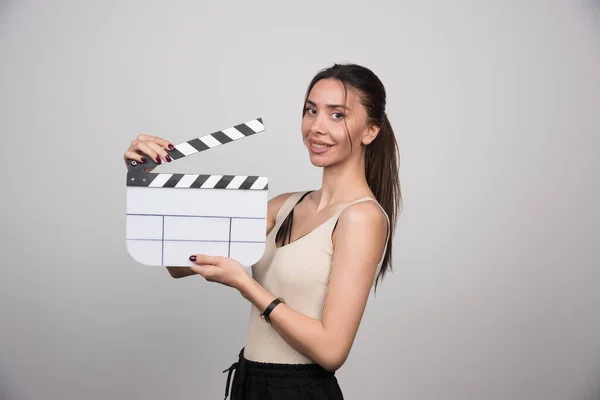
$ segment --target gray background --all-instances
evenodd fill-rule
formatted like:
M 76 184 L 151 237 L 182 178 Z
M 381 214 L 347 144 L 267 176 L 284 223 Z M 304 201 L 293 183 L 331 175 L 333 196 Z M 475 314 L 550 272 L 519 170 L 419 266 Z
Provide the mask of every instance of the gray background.
M 177 142 L 262 115 L 268 131 L 257 137 L 161 167 L 162 171 L 267 174 L 270 178 L 270 194 L 320 187 L 320 170 L 310 164 L 299 133 L 303 93 L 312 75 L 335 62 L 356 62 L 370 67 L 381 77 L 389 92 L 388 112 L 401 148 L 401 177 L 405 206 L 394 243 L 394 271 L 370 302 L 349 360 L 337 374 L 347 398 L 532 400 L 600 399 L 600 252 L 599 248 L 600 8 L 598 1 L 534 1 L 272 2 L 42 1 L 0 1 L 0 131 L 2 138 L 0 325 L 0 399 L 217 399 L 223 397 L 227 369 L 244 343 L 250 305 L 233 290 L 197 277 L 173 280 L 165 269 L 140 266 L 129 258 L 124 244 L 125 196 L 123 153 L 137 133 L 151 133 Z

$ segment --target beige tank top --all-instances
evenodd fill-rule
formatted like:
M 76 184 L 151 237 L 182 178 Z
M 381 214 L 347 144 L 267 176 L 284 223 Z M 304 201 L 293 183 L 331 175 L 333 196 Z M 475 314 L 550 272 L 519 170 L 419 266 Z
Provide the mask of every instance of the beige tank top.
M 258 283 L 275 296 L 281 297 L 293 309 L 310 317 L 321 320 L 330 272 L 333 249 L 331 235 L 341 213 L 352 204 L 368 200 L 375 201 L 383 211 L 388 221 L 388 238 L 389 236 L 389 219 L 386 212 L 375 199 L 366 196 L 347 205 L 312 231 L 290 243 L 278 248 L 275 243 L 276 234 L 288 215 L 306 192 L 292 193 L 277 212 L 275 224 L 267 236 L 264 255 L 252 268 L 252 275 Z M 314 363 L 285 342 L 269 323 L 265 322 L 260 316 L 260 312 L 252 304 L 244 357 L 250 360 L 262 362 L 294 364 Z M 372 287 L 381 268 L 387 246 L 387 242 L 374 276 Z

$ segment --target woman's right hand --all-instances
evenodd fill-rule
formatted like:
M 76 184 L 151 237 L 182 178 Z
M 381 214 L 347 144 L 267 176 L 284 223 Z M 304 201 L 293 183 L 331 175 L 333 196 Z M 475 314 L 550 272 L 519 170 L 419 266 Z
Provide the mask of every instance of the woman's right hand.
M 124 154 L 124 160 L 127 166 L 128 160 L 135 160 L 145 164 L 147 156 L 154 160 L 157 164 L 161 164 L 162 160 L 169 162 L 173 161 L 168 154 L 166 150 L 172 150 L 174 147 L 172 143 L 162 138 L 144 134 L 140 134 L 137 138 L 132 141 L 130 146 Z M 152 168 L 147 170 L 150 171 Z

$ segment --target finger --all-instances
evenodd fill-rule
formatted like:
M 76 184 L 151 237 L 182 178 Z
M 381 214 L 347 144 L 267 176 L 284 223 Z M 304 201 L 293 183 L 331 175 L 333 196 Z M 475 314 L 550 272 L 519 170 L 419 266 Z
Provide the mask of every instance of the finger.
M 157 164 L 161 164 L 161 160 L 159 155 L 156 150 L 155 150 L 145 142 L 143 141 L 137 141 L 136 144 L 136 148 L 140 151 L 152 158 Z
M 172 161 L 171 157 L 170 157 L 165 149 L 160 145 L 156 142 L 152 141 L 146 141 L 142 143 L 144 143 L 149 147 L 153 149 L 161 158 L 163 160 L 170 162 Z
M 138 135 L 138 140 L 147 141 L 151 141 L 156 143 L 164 149 L 167 150 L 172 150 L 174 149 L 174 145 L 169 141 L 160 137 L 145 134 L 142 134 Z
M 195 254 L 191 256 L 190 257 L 190 261 L 194 262 L 195 264 L 202 265 L 211 265 L 218 266 L 220 265 L 223 258 L 219 256 L 212 256 L 201 254 Z
M 147 161 L 145 157 L 143 155 L 133 151 L 128 150 L 124 155 L 125 162 L 127 163 L 127 160 L 134 160 L 144 163 Z

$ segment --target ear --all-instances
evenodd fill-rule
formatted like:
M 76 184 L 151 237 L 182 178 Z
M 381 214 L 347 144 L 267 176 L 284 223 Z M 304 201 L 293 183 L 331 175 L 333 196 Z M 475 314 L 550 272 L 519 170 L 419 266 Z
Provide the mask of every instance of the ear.
M 365 145 L 369 145 L 376 138 L 379 133 L 380 129 L 380 127 L 374 124 L 371 124 L 362 139 L 362 143 Z

